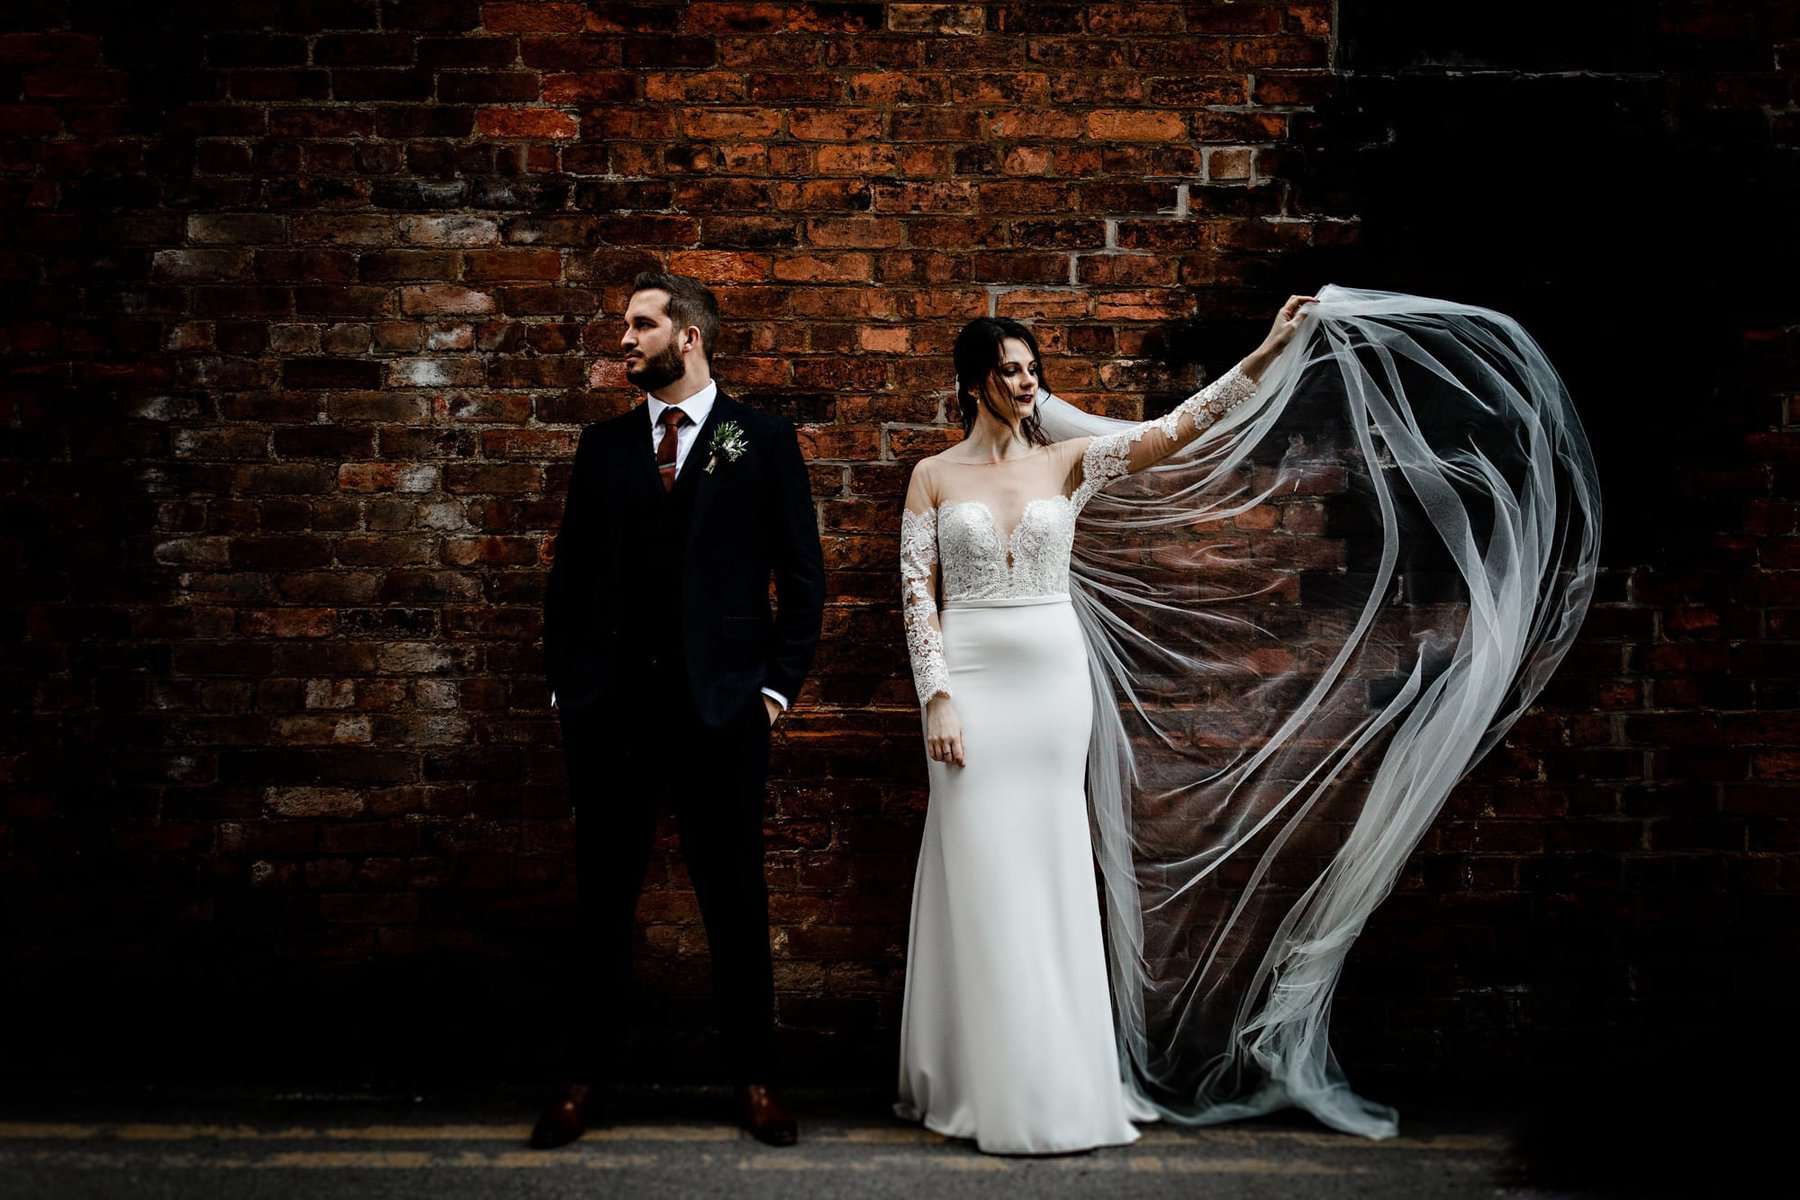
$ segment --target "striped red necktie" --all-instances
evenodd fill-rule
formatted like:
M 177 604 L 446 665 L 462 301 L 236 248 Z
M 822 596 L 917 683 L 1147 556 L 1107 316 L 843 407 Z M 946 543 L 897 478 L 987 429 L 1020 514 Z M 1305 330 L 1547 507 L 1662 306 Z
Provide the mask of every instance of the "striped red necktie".
M 687 414 L 677 406 L 670 406 L 665 408 L 660 417 L 664 432 L 657 446 L 656 461 L 659 474 L 666 492 L 672 490 L 676 476 L 678 428 L 689 420 Z

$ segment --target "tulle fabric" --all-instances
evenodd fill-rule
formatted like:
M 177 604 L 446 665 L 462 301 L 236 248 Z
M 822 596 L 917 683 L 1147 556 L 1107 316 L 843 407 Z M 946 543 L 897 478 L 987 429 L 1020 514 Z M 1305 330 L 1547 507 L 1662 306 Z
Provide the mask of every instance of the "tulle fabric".
M 1098 862 L 1121 1066 L 1129 1085 L 1165 1119 L 1204 1125 L 1297 1105 L 1336 1129 L 1381 1139 L 1397 1132 L 1396 1110 L 1353 1093 L 1328 1041 L 1330 1002 L 1350 947 L 1458 781 L 1498 741 L 1539 692 L 1575 637 L 1594 588 L 1601 506 L 1592 456 L 1562 381 L 1519 323 L 1494 310 L 1419 296 L 1327 285 L 1250 400 L 1164 463 L 1116 481 L 1089 501 L 1078 522 L 1069 589 L 1085 637 L 1095 702 L 1088 763 L 1089 818 Z M 1045 396 L 1038 415 L 1053 439 L 1114 431 L 1127 425 Z

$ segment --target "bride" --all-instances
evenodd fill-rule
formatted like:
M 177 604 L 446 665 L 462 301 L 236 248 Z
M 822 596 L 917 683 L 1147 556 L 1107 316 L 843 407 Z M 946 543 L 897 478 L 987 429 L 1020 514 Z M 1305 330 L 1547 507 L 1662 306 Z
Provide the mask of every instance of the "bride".
M 1261 347 L 1165 417 L 1111 435 L 1050 441 L 1033 412 L 1040 388 L 1041 358 L 1032 331 L 1014 320 L 981 317 L 963 328 L 953 348 L 965 440 L 914 466 L 902 516 L 903 614 L 929 754 L 930 799 L 914 890 L 901 1034 L 900 1113 L 946 1135 L 975 1138 L 985 1152 L 1051 1153 L 1134 1141 L 1132 1122 L 1154 1116 L 1123 1084 L 1115 1046 L 1083 776 L 1092 716 L 1087 654 L 1067 586 L 1075 521 L 1087 499 L 1110 479 L 1157 464 L 1251 395 L 1264 370 L 1295 333 L 1307 295 L 1285 303 Z
M 1023 323 L 986 317 L 968 323 L 953 347 L 964 440 L 913 467 L 901 520 L 902 613 L 928 758 L 929 802 L 915 878 L 901 1028 L 897 1115 L 1000 1154 L 1067 1153 L 1136 1140 L 1135 1120 L 1212 1123 L 1299 1104 L 1337 1128 L 1382 1138 L 1395 1132 L 1394 1111 L 1351 1094 L 1324 1037 L 1325 1013 L 1344 953 L 1454 783 L 1525 707 L 1568 646 L 1591 593 L 1599 511 L 1591 460 L 1556 376 L 1523 330 L 1490 309 L 1334 286 L 1286 300 L 1260 346 L 1160 419 L 1131 423 L 1084 414 L 1046 392 L 1037 340 Z M 1298 537 L 1270 550 L 1278 522 L 1301 531 L 1323 505 L 1301 492 L 1332 461 L 1346 496 L 1367 499 L 1381 534 L 1348 540 L 1337 570 L 1302 575 L 1286 559 L 1306 549 Z M 1447 557 L 1461 574 L 1460 601 L 1408 609 L 1404 636 L 1392 620 L 1410 568 L 1440 567 Z M 1345 416 L 1320 419 L 1319 398 Z

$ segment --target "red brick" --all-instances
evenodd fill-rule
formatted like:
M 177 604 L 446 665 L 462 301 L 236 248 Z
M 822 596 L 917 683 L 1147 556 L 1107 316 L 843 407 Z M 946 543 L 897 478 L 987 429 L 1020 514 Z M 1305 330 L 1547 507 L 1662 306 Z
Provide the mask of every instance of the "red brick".
M 406 287 L 400 290 L 401 310 L 411 315 L 481 315 L 494 312 L 496 307 L 493 294 L 452 284 L 431 284 Z
M 1165 141 L 1185 138 L 1188 133 L 1187 123 L 1181 113 L 1126 109 L 1102 109 L 1087 114 L 1086 131 L 1089 137 L 1109 141 Z
M 1234 66 L 1255 69 L 1278 67 L 1322 67 L 1327 65 L 1328 43 L 1320 38 L 1283 37 L 1243 39 L 1231 44 L 1231 61 Z
M 817 171 L 827 175 L 853 175 L 888 174 L 895 170 L 896 154 L 894 147 L 880 144 L 861 144 L 840 146 L 827 145 L 818 148 L 815 159 Z
M 872 261 L 869 255 L 858 253 L 805 255 L 776 255 L 773 264 L 773 277 L 778 279 L 812 283 L 843 283 L 867 281 L 872 276 Z
M 778 110 L 758 108 L 724 108 L 714 109 L 690 108 L 681 111 L 682 129 L 688 136 L 700 138 L 725 139 L 762 138 L 773 136 L 780 130 L 782 113 Z
M 635 98 L 638 88 L 637 76 L 629 72 L 588 72 L 580 73 L 546 75 L 542 81 L 542 98 L 546 103 L 565 105 L 626 102 Z M 549 134 L 532 134 L 527 136 L 571 136 L 564 133 Z
M 32 105 L 10 104 L 0 106 L 0 133 L 21 137 L 52 137 L 62 131 L 62 121 L 56 108 L 51 105 Z
M 966 35 L 982 34 L 986 28 L 986 10 L 981 4 L 936 4 L 896 3 L 887 5 L 887 27 L 897 32 Z
M 580 127 L 576 117 L 555 110 L 527 108 L 487 107 L 478 111 L 476 122 L 477 132 L 484 136 L 503 138 L 571 139 L 579 135 Z
M 499 240 L 497 221 L 489 218 L 466 216 L 446 216 L 440 217 L 410 216 L 399 219 L 397 228 L 401 239 L 412 243 L 435 246 L 472 246 L 491 245 Z M 389 228 L 388 223 L 382 222 L 381 229 Z
M 561 254 L 556 249 L 534 249 L 518 248 L 468 251 L 461 255 L 464 266 L 464 278 L 472 283 L 502 280 L 559 280 L 562 272 Z
M 847 109 L 835 108 L 807 109 L 790 109 L 787 115 L 789 136 L 808 141 L 860 142 L 879 138 L 883 133 L 884 113 L 875 109 Z
M 710 284 L 734 282 L 760 282 L 770 277 L 770 256 L 766 254 L 720 251 L 678 251 L 670 254 L 668 261 L 669 269 L 684 274 L 691 275 Z
M 874 458 L 880 452 L 880 432 L 875 429 L 862 429 L 802 426 L 797 431 L 803 455 L 808 459 L 845 460 L 858 460 Z
M 451 493 L 503 493 L 536 492 L 542 490 L 542 470 L 534 464 L 507 464 L 451 463 L 446 466 L 444 473 L 444 489 Z
M 490 34 L 515 33 L 531 34 L 536 33 L 566 34 L 584 29 L 587 16 L 587 6 L 579 3 L 545 2 L 534 0 L 485 0 L 481 7 L 482 27 Z

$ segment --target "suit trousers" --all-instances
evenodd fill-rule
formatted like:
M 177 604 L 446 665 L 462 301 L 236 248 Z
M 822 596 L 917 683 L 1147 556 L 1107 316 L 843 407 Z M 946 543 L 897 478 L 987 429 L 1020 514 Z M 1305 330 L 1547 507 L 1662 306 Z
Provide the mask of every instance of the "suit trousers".
M 771 728 L 759 693 L 729 725 L 711 730 L 702 726 L 678 668 L 646 671 L 647 689 L 633 690 L 628 704 L 600 703 L 561 715 L 565 763 L 576 821 L 580 943 L 577 983 L 593 1002 L 593 1020 L 577 1024 L 570 1048 L 574 1064 L 596 1080 L 617 1078 L 630 1015 L 631 961 L 637 907 L 660 814 L 673 810 L 683 855 L 706 929 L 726 1065 L 733 1083 L 769 1082 L 773 1065 L 773 985 L 762 830 Z

